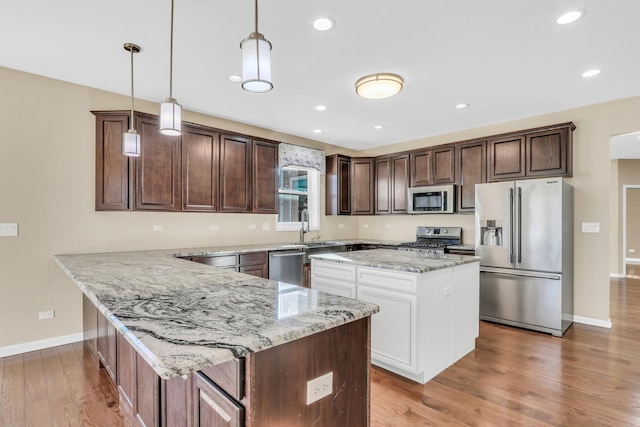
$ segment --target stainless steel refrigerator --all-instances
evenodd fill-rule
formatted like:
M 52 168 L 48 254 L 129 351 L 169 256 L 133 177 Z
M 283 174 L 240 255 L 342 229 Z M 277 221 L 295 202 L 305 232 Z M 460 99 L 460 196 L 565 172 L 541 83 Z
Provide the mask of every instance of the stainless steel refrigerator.
M 475 221 L 476 255 L 481 257 L 480 268 L 480 319 L 549 333 L 561 337 L 573 322 L 573 188 L 560 177 L 479 184 L 475 188 Z

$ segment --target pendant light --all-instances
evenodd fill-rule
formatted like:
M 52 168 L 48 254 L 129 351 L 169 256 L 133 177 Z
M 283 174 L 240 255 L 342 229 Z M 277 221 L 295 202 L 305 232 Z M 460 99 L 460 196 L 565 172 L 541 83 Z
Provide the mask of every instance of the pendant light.
M 248 37 L 241 41 L 240 46 L 242 53 L 242 88 L 250 92 L 254 92 L 258 93 L 267 92 L 274 88 L 271 82 L 270 61 L 270 52 L 272 48 L 271 44 L 258 30 L 258 0 L 255 0 L 255 31 L 251 33 Z
M 130 52 L 131 60 L 130 58 L 131 68 L 131 117 L 128 131 L 123 134 L 123 155 L 131 157 L 139 157 L 141 152 L 140 136 L 134 128 L 134 68 L 133 59 L 134 53 L 139 53 L 141 49 L 139 46 L 132 43 L 124 43 L 124 49 Z
M 162 134 L 174 136 L 181 135 L 181 110 L 182 108 L 172 96 L 173 64 L 173 38 L 174 16 L 174 0 L 171 0 L 171 20 L 170 43 L 170 72 L 169 97 L 165 99 L 165 102 L 161 104 L 160 121 L 160 131 Z

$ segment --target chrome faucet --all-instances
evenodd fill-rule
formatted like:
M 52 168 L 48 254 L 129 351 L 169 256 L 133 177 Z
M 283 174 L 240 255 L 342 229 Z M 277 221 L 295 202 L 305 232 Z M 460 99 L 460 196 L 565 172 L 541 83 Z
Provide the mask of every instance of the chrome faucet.
M 300 243 L 304 243 L 304 237 L 305 233 L 309 232 L 309 214 L 308 209 L 304 208 L 301 212 L 300 217 L 301 224 L 300 235 Z M 306 218 L 306 230 L 305 227 L 305 216 Z

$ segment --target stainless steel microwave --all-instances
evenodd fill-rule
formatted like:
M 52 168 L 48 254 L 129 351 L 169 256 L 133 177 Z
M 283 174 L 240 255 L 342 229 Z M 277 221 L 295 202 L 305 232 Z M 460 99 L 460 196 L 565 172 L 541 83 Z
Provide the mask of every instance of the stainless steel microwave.
M 435 186 L 413 187 L 408 188 L 408 213 L 415 214 L 454 213 L 455 204 L 455 185 L 445 185 L 443 186 Z

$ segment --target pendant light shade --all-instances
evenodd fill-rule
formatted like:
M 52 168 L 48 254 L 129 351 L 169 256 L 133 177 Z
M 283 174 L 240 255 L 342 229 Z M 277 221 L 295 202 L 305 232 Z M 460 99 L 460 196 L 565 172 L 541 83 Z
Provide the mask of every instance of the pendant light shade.
M 139 157 L 141 152 L 140 136 L 134 128 L 134 77 L 133 58 L 133 54 L 140 52 L 140 47 L 131 43 L 124 43 L 124 49 L 130 52 L 131 58 L 131 115 L 129 127 L 129 130 L 123 134 L 123 155 L 131 157 Z
M 174 98 L 168 98 L 161 105 L 160 119 L 161 133 L 173 136 L 181 135 L 181 106 Z
M 258 0 L 255 0 L 255 31 L 250 34 L 247 38 L 241 41 L 240 46 L 242 53 L 242 86 L 246 91 L 258 93 L 272 91 L 273 85 L 271 82 L 271 72 L 270 55 L 272 47 L 271 43 L 258 31 Z
M 174 136 L 181 135 L 181 110 L 182 108 L 172 96 L 173 64 L 173 38 L 174 16 L 174 0 L 171 0 L 171 18 L 170 41 L 170 72 L 169 97 L 161 104 L 160 121 L 160 131 L 162 134 Z

